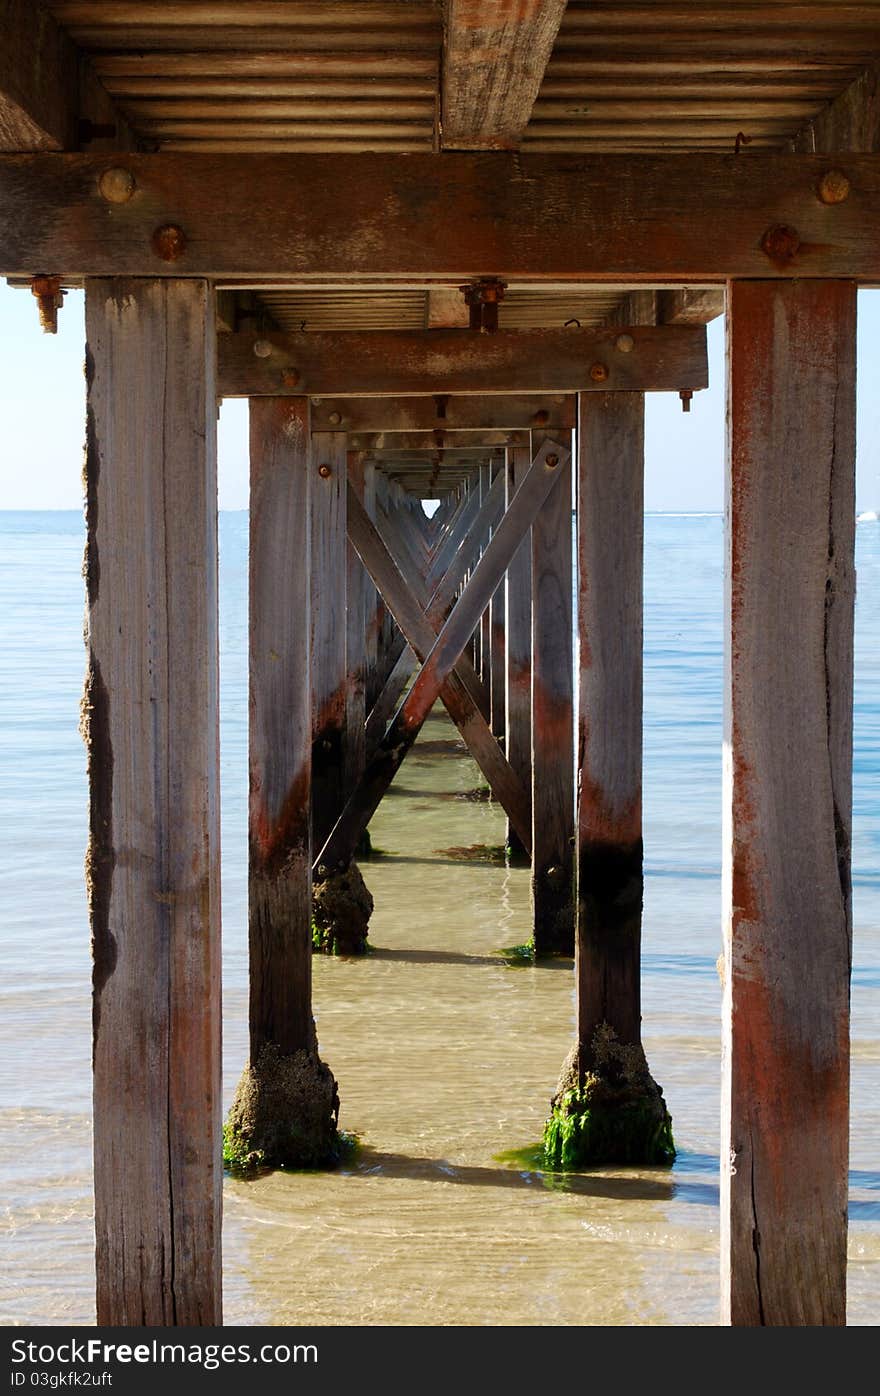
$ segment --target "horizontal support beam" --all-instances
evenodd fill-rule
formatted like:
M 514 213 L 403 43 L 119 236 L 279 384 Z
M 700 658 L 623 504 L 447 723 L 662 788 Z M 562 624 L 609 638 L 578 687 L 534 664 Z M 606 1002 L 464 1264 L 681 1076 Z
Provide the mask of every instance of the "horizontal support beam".
M 529 434 L 524 430 L 486 430 L 460 431 L 448 436 L 442 429 L 405 432 L 385 432 L 359 433 L 349 438 L 349 448 L 363 450 L 387 458 L 401 452 L 424 450 L 445 450 L 465 447 L 476 450 L 511 447 L 524 447 L 530 445 Z
M 528 430 L 540 426 L 574 428 L 576 415 L 576 399 L 574 395 L 523 395 L 448 396 L 434 395 L 397 398 L 312 398 L 312 430 L 336 430 L 349 433 L 378 432 L 389 434 L 440 429 L 447 433 L 477 430 Z
M 389 276 L 471 278 L 491 273 L 509 280 L 615 283 L 720 282 L 728 278 L 846 278 L 869 284 L 880 281 L 880 164 L 870 155 L 827 156 L 767 153 L 638 155 L 380 154 L 210 154 L 165 153 L 120 156 L 69 154 L 0 156 L 0 275 L 28 275 L 37 271 L 69 277 L 114 275 L 325 280 L 338 276 L 356 283 Z M 115 166 L 129 171 L 135 187 L 127 203 L 107 202 L 99 186 L 102 173 Z M 851 189 L 840 203 L 824 203 L 818 193 L 823 176 L 840 164 Z M 117 198 L 124 184 L 117 178 L 111 187 Z
M 79 58 L 75 46 L 58 25 L 46 5 L 37 0 L 5 0 L 0 7 L 0 150 L 48 150 L 69 148 L 78 143 Z
M 582 389 L 638 391 L 693 390 L 707 387 L 708 375 L 705 332 L 697 326 L 664 328 L 512 330 L 488 334 L 462 329 L 220 334 L 218 341 L 218 390 L 223 397 L 289 396 L 290 392 L 384 394 L 530 392 L 573 392 Z

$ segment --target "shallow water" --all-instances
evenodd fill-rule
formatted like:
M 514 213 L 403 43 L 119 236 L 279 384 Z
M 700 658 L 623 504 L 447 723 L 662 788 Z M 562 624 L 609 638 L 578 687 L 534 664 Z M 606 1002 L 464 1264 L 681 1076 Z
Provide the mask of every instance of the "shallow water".
M 417 744 L 371 827 L 384 856 L 363 866 L 376 901 L 370 957 L 315 961 L 315 1003 L 322 1052 L 340 1082 L 342 1126 L 359 1134 L 363 1148 L 354 1165 L 331 1174 L 273 1175 L 251 1182 L 226 1179 L 224 1233 L 225 1317 L 229 1324 L 710 1324 L 717 1321 L 718 1209 L 719 986 L 714 964 L 720 946 L 721 520 L 654 516 L 646 520 L 646 891 L 643 1006 L 646 1049 L 673 1115 L 679 1156 L 672 1170 L 602 1170 L 563 1181 L 498 1156 L 535 1142 L 573 1029 L 572 977 L 566 963 L 511 969 L 495 952 L 529 937 L 528 873 L 487 863 L 455 861 L 441 850 L 504 841 L 504 822 L 494 806 L 457 797 L 482 783 L 476 768 L 458 748 L 423 755 Z M 0 807 L 5 835 L 0 852 L 0 1122 L 4 1130 L 0 1322 L 89 1324 L 94 1318 L 90 1180 L 89 955 L 82 872 L 86 827 L 84 754 L 75 728 L 82 675 L 81 521 L 76 514 L 0 515 Z M 856 685 L 854 1046 L 849 1321 L 872 1324 L 880 1311 L 880 834 L 880 525 L 858 529 L 859 588 Z M 229 1103 L 246 1052 L 246 517 L 221 518 L 223 839 L 224 845 L 224 1091 Z M 450 740 L 452 729 L 437 714 L 425 728 L 425 741 Z

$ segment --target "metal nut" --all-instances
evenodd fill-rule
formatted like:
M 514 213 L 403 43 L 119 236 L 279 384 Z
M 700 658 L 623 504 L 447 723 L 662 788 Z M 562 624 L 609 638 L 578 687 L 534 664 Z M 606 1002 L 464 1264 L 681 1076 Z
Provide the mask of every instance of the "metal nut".
M 332 467 L 328 464 L 324 463 L 319 466 L 318 473 L 321 478 L 328 479 L 332 474 Z
M 846 200 L 851 190 L 851 184 L 845 173 L 838 169 L 833 169 L 826 172 L 821 178 L 817 187 L 817 191 L 820 201 L 827 205 L 832 205 L 840 203 Z
M 775 225 L 767 229 L 761 240 L 761 249 L 772 261 L 784 263 L 790 261 L 796 254 L 800 246 L 800 238 L 797 230 L 788 225 Z
M 604 382 L 608 380 L 609 374 L 607 366 L 601 362 L 597 362 L 592 365 L 589 372 L 591 380 L 595 382 Z
M 550 468 L 555 468 L 559 462 L 559 457 L 555 454 L 549 454 L 546 458 L 546 465 Z
M 123 204 L 129 201 L 136 189 L 136 181 L 130 171 L 121 167 L 111 167 L 102 173 L 98 181 L 98 188 L 101 195 L 107 202 L 114 204 Z
M 300 374 L 298 370 L 294 368 L 283 369 L 281 376 L 283 386 L 290 388 L 297 386 L 300 380 Z
M 618 352 L 627 354 L 633 351 L 634 345 L 634 340 L 632 336 L 628 334 L 620 334 L 615 341 L 615 347 Z
M 170 262 L 178 260 L 183 254 L 187 245 L 187 239 L 183 229 L 176 225 L 163 225 L 155 230 L 151 239 L 154 252 L 163 260 Z
M 272 346 L 270 342 L 264 339 L 256 339 L 253 345 L 253 352 L 255 356 L 261 359 L 269 358 L 272 352 Z
M 331 424 L 338 425 L 341 423 L 342 419 L 341 413 L 337 411 L 332 411 L 329 415 L 328 419 Z

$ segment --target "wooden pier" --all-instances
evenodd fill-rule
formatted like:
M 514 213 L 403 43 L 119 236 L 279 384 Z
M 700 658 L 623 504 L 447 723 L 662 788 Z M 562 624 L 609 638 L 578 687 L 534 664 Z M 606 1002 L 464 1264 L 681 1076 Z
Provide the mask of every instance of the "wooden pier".
M 312 1020 L 313 878 L 332 907 L 365 900 L 356 861 L 369 821 L 435 702 L 442 701 L 507 817 L 511 850 L 532 863 L 534 953 L 576 956 L 577 1035 L 553 1109 L 602 1117 L 607 1161 L 634 1161 L 628 1111 L 650 1111 L 652 1138 L 670 1142 L 668 1116 L 640 1047 L 643 394 L 706 388 L 706 322 L 728 310 L 728 432 L 721 1292 L 725 1324 L 843 1325 L 846 1289 L 856 288 L 880 283 L 878 7 L 777 2 L 742 6 L 428 0 L 229 7 L 9 1 L 0 7 L 0 273 L 33 293 L 51 330 L 70 286 L 86 290 L 88 675 L 84 706 L 91 798 L 88 882 L 94 953 L 94 1105 L 98 1323 L 201 1326 L 221 1322 L 220 974 L 216 402 L 226 395 L 250 399 L 250 1057 L 231 1122 L 241 1148 L 276 1162 L 333 1162 L 338 1092 Z

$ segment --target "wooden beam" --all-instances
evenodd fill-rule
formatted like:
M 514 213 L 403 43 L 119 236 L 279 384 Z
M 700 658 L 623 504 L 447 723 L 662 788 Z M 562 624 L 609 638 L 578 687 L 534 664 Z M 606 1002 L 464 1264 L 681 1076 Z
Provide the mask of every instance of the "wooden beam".
M 3 0 L 0 4 L 0 151 L 70 150 L 79 144 L 78 120 L 79 59 L 76 47 L 59 26 L 47 7 L 38 0 Z
M 441 120 L 441 145 L 446 150 L 515 150 L 525 133 L 566 6 L 566 0 L 499 0 L 488 6 L 484 0 L 444 0 L 444 33 Z
M 289 396 L 291 379 L 300 391 L 323 396 L 344 391 L 364 395 L 405 395 L 435 393 L 568 393 L 585 384 L 599 390 L 674 391 L 705 388 L 708 382 L 705 334 L 698 326 L 659 328 L 652 327 L 503 331 L 486 335 L 468 330 L 307 332 L 299 334 L 263 333 L 223 334 L 218 341 L 218 389 L 223 397 Z
M 532 627 L 532 880 L 535 954 L 574 954 L 574 806 L 572 564 L 572 476 L 569 454 L 561 465 L 558 482 L 537 513 L 531 531 Z M 546 432 L 533 433 L 533 450 L 546 450 Z
M 880 150 L 880 62 L 873 62 L 849 86 L 800 129 L 792 144 L 794 150 L 805 153 L 826 152 L 854 152 L 873 153 Z
M 593 1042 L 596 1030 L 608 1023 L 623 1046 L 641 1044 L 640 955 L 643 878 L 642 819 L 642 723 L 644 400 L 643 394 L 584 394 L 580 401 L 577 492 L 577 551 L 579 654 L 578 679 L 577 924 L 576 965 L 579 1071 L 589 1071 L 594 1065 Z
M 86 291 L 88 420 L 86 476 L 87 512 L 88 670 L 83 708 L 90 774 L 89 898 L 94 960 L 94 1136 L 98 1323 L 109 1326 L 211 1326 L 221 1323 L 220 867 L 217 546 L 213 293 L 203 281 L 91 281 Z
M 526 530 L 571 456 L 567 448 L 547 440 L 536 455 L 513 504 L 501 522 L 449 618 L 444 622 L 407 696 L 370 759 L 360 788 L 351 796 L 318 858 L 329 867 L 336 866 L 360 835 L 413 744 L 427 716 L 440 693 Z
M 317 1046 L 311 1003 L 312 934 L 310 806 L 312 732 L 310 707 L 308 498 L 310 482 L 308 401 L 295 398 L 285 401 L 255 400 L 250 404 L 249 699 L 249 883 L 250 1056 L 255 1063 L 265 1045 L 272 1044 L 285 1055 Z
M 509 281 L 682 284 L 741 279 L 852 278 L 862 283 L 880 282 L 880 170 L 871 155 L 848 155 L 845 169 L 852 193 L 840 203 L 825 203 L 817 194 L 830 157 L 798 154 L 533 155 L 475 154 L 162 154 L 117 155 L 46 154 L 0 156 L 0 274 L 31 276 L 34 267 L 69 278 L 93 275 L 205 276 L 234 285 L 337 277 L 354 285 L 378 279 L 470 279 L 491 272 Z M 100 176 L 114 166 L 134 177 L 135 191 L 127 203 L 109 204 L 101 192 Z
M 788 286 L 746 282 L 729 288 L 728 330 L 727 641 L 724 878 L 725 909 L 721 1185 L 722 1321 L 735 1325 L 836 1325 L 845 1323 L 848 1176 L 849 1000 L 851 945 L 850 855 L 853 679 L 855 382 L 855 286 L 802 281 Z
M 525 793 L 467 690 L 469 678 L 466 657 L 461 655 L 449 680 L 440 688 L 440 696 L 497 798 L 517 828 L 528 837 L 528 801 Z M 357 499 L 349 494 L 349 534 L 376 586 L 383 594 L 400 627 L 419 660 L 423 660 L 434 644 L 438 626 L 429 620 L 408 579 L 400 570 Z M 335 855 L 337 861 L 347 864 L 350 857 L 337 847 Z
M 507 657 L 506 688 L 506 756 L 531 795 L 531 552 L 530 539 L 525 539 L 517 550 L 508 568 L 506 580 L 506 635 Z M 528 447 L 517 447 L 509 450 L 506 473 L 505 502 L 509 508 L 528 467 L 531 453 Z M 513 852 L 522 855 L 525 851 L 514 830 L 508 826 L 507 841 Z
M 499 449 L 515 446 L 529 446 L 529 438 L 526 430 L 482 430 L 458 431 L 448 434 L 440 428 L 434 430 L 424 430 L 396 432 L 357 433 L 349 436 L 349 448 L 366 451 L 370 455 L 378 455 L 387 461 L 391 460 L 399 453 L 424 450 L 443 451 L 451 448 L 477 451 Z
M 321 847 L 339 814 L 345 799 L 346 671 L 346 598 L 347 574 L 346 523 L 346 437 L 340 432 L 314 432 L 312 438 L 311 488 L 309 496 L 311 515 L 311 667 L 313 739 L 312 762 L 312 837 L 314 850 Z
M 524 430 L 540 425 L 573 429 L 576 416 L 576 400 L 574 394 L 458 396 L 438 396 L 391 398 L 323 398 L 313 406 L 312 418 L 314 430 L 341 430 L 349 433 L 380 432 L 389 438 L 413 431 L 443 431 L 448 445 L 453 447 L 458 432 Z
M 373 589 L 359 556 L 349 541 L 347 549 L 346 644 L 346 728 L 345 751 L 345 794 L 355 789 L 362 775 L 365 762 L 365 741 L 367 661 L 367 609 L 368 591 Z M 349 490 L 355 495 L 363 507 L 365 502 L 365 460 L 362 452 L 349 450 L 347 454 L 347 470 Z

